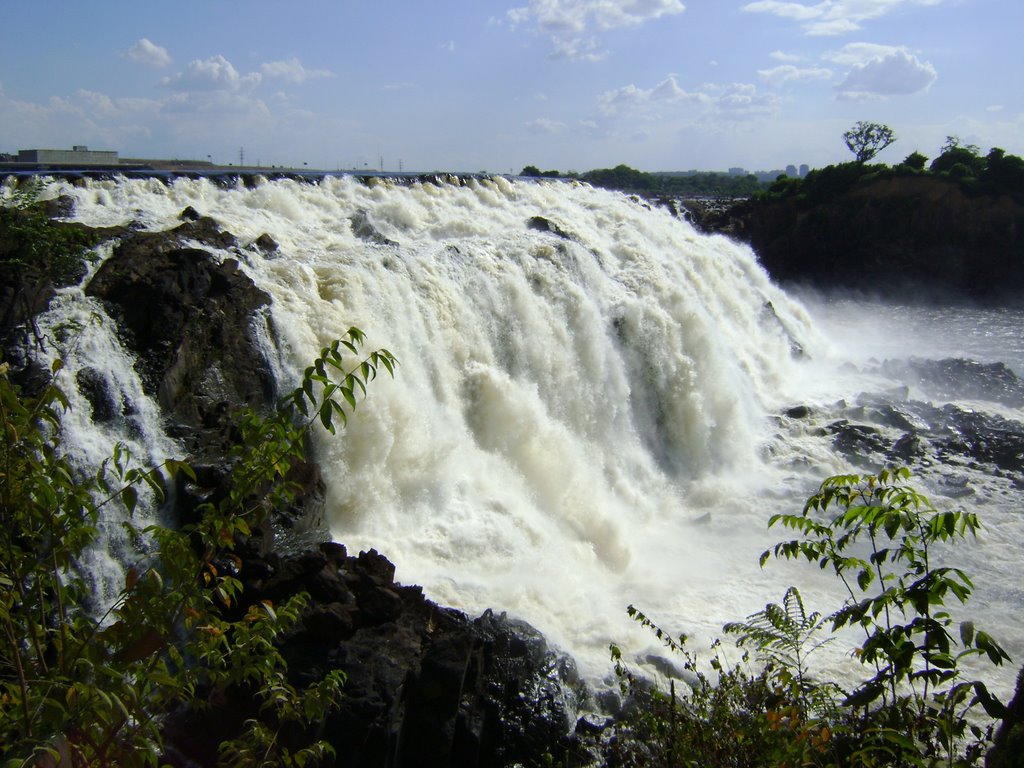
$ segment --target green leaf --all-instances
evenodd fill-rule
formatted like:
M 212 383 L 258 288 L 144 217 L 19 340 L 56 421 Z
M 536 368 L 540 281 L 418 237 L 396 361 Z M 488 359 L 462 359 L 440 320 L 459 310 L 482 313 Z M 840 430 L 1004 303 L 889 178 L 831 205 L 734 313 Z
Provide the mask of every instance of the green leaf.
M 1002 720 L 1006 719 L 1010 715 L 1007 707 L 988 691 L 987 687 L 981 681 L 975 681 L 973 684 L 977 699 L 981 704 L 987 714 L 991 717 Z
M 843 701 L 844 706 L 855 708 L 866 706 L 873 702 L 881 696 L 884 690 L 882 684 L 876 681 L 870 681 L 856 690 Z
M 134 486 L 125 486 L 120 493 L 121 500 L 130 513 L 133 513 L 136 507 L 138 500 L 138 495 Z
M 351 408 L 355 409 L 357 405 L 357 402 L 354 394 L 351 389 L 343 386 L 340 390 L 345 399 L 349 404 Z
M 332 423 L 332 412 L 333 410 L 329 405 L 320 409 L 319 416 L 322 424 L 331 434 L 335 434 L 335 429 Z

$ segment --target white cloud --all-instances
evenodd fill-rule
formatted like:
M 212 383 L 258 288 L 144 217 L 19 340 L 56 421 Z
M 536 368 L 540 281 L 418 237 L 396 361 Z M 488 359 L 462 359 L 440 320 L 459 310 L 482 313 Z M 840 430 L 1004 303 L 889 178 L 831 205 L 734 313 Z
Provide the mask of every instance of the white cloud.
M 523 24 L 532 20 L 545 31 L 556 33 L 570 32 L 580 34 L 595 26 L 606 29 L 637 25 L 663 16 L 681 13 L 686 7 L 678 0 L 531 0 L 528 6 L 511 9 L 506 16 L 515 25 Z
M 585 38 L 576 37 L 572 38 L 564 38 L 552 37 L 553 51 L 548 55 L 551 60 L 564 59 L 575 61 L 584 61 L 595 62 L 604 59 L 608 52 L 600 49 L 599 44 L 595 37 Z
M 550 36 L 554 47 L 552 58 L 566 58 L 572 60 L 595 61 L 605 57 L 592 33 L 593 29 L 604 30 L 640 25 L 666 16 L 682 13 L 686 7 L 678 0 L 530 0 L 528 5 L 508 10 L 506 17 L 512 27 L 531 25 L 541 32 Z
M 221 55 L 217 55 L 204 60 L 192 60 L 187 66 L 185 71 L 161 80 L 162 85 L 181 91 L 202 90 L 235 92 L 258 85 L 262 79 L 261 73 L 252 73 L 242 76 L 226 58 Z
M 882 17 L 905 6 L 932 6 L 948 0 L 821 0 L 815 3 L 785 2 L 778 0 L 756 0 L 743 6 L 742 10 L 755 13 L 766 13 L 782 18 L 801 22 L 808 35 L 828 36 L 844 34 L 861 29 L 864 22 Z
M 806 20 L 818 18 L 822 12 L 821 7 L 824 3 L 810 7 L 794 2 L 781 2 L 777 0 L 759 0 L 743 6 L 742 10 L 749 12 L 764 12 L 784 18 L 799 20 Z
M 536 133 L 547 134 L 553 134 L 561 132 L 567 128 L 566 124 L 546 118 L 538 118 L 526 124 L 527 128 Z
M 774 114 L 778 112 L 780 103 L 778 96 L 768 93 L 759 93 L 755 85 L 742 83 L 708 86 L 709 95 L 714 99 L 714 111 L 721 116 L 733 119 L 743 119 Z
M 445 42 L 438 45 L 439 49 L 447 51 L 450 53 L 454 53 L 456 49 L 456 45 L 454 40 L 449 40 Z
M 854 66 L 847 75 L 843 82 L 836 86 L 840 100 L 859 100 L 913 94 L 928 89 L 937 78 L 937 74 L 933 66 L 904 51 L 896 51 Z
M 606 92 L 598 98 L 598 108 L 605 116 L 649 120 L 662 118 L 657 110 L 686 105 L 699 106 L 701 114 L 711 114 L 728 119 L 743 119 L 755 116 L 773 114 L 778 111 L 780 100 L 775 94 L 760 93 L 755 85 L 742 83 L 724 84 L 706 84 L 696 91 L 688 91 L 680 87 L 672 75 L 653 88 L 644 89 L 631 84 L 615 90 Z
M 768 55 L 774 60 L 792 63 L 798 62 L 804 60 L 804 57 L 799 55 L 786 53 L 782 51 L 775 51 Z
M 172 60 L 166 49 L 155 44 L 146 38 L 140 38 L 127 52 L 127 57 L 139 63 L 156 68 L 162 68 L 170 65 Z
M 68 141 L 68 125 L 74 125 L 74 141 L 99 147 L 116 149 L 133 137 L 150 135 L 149 125 L 158 120 L 161 106 L 157 101 L 135 98 L 114 98 L 102 93 L 81 89 L 68 98 L 52 97 L 44 103 L 25 102 L 7 98 L 0 88 L 0 131 L 17 149 L 44 146 L 64 146 Z
M 859 42 L 847 44 L 841 49 L 824 53 L 823 58 L 836 64 L 847 66 L 853 66 L 862 65 L 872 61 L 884 58 L 895 53 L 914 53 L 904 46 L 893 46 Z
M 785 64 L 766 70 L 758 70 L 759 77 L 764 81 L 772 85 L 776 86 L 795 81 L 831 78 L 833 73 L 829 68 L 811 67 L 801 68 L 791 64 Z
M 305 68 L 297 58 L 287 60 L 264 63 L 260 68 L 262 74 L 267 77 L 280 79 L 300 85 L 308 79 L 334 77 L 334 73 L 327 70 L 310 70 Z
M 598 106 L 601 112 L 607 115 L 615 115 L 627 111 L 634 111 L 647 108 L 653 105 L 681 103 L 710 103 L 710 98 L 705 94 L 697 92 L 688 92 L 679 87 L 674 77 L 670 76 L 649 91 L 632 84 L 601 94 L 598 99 Z

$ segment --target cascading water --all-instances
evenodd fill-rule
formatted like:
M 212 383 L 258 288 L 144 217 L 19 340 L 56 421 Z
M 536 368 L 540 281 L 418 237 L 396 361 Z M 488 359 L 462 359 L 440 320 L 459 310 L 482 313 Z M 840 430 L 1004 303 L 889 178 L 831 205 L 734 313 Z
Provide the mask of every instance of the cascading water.
M 115 446 L 120 445 L 129 464 L 149 468 L 181 453 L 179 446 L 164 433 L 159 405 L 146 395 L 130 354 L 118 340 L 115 322 L 109 317 L 101 303 L 85 295 L 80 285 L 60 290 L 51 302 L 50 309 L 38 318 L 36 331 L 43 340 L 42 352 L 50 364 L 59 357 L 65 367 L 58 382 L 70 405 L 62 418 L 63 433 L 62 446 L 73 466 L 85 474 L 94 474 L 101 463 L 113 456 Z M 98 525 L 101 540 L 85 552 L 85 567 L 93 574 L 94 603 L 104 611 L 113 604 L 124 586 L 124 567 L 139 555 L 123 525 L 129 514 L 115 497 L 104 503 Z M 155 521 L 153 496 L 145 485 L 138 487 L 141 503 L 133 524 L 140 530 Z M 110 252 L 110 244 L 100 247 L 99 259 L 90 266 L 83 286 Z
M 272 298 L 273 358 L 281 360 L 289 386 L 322 346 L 355 324 L 368 333 L 370 346 L 388 347 L 401 361 L 395 379 L 378 378 L 342 436 L 318 435 L 316 448 L 328 485 L 327 513 L 333 535 L 353 549 L 375 547 L 397 563 L 400 581 L 422 584 L 431 599 L 474 613 L 493 606 L 531 621 L 575 657 L 591 680 L 608 674 L 607 645 L 615 641 L 639 658 L 657 649 L 652 637 L 628 621 L 624 606 L 635 602 L 667 628 L 706 640 L 721 634 L 721 626 L 780 599 L 787 584 L 800 583 L 809 604 L 827 610 L 837 597 L 821 575 L 783 563 L 759 571 L 757 555 L 778 537 L 764 528 L 769 513 L 796 510 L 820 478 L 848 468 L 813 424 L 796 424 L 779 415 L 790 405 L 833 397 L 833 351 L 802 305 L 771 284 L 750 250 L 721 237 L 702 236 L 667 212 L 619 195 L 576 184 L 512 182 L 504 179 L 399 183 L 328 176 L 313 184 L 285 180 L 224 187 L 205 179 L 93 181 L 80 186 L 54 181 L 46 194 L 73 197 L 75 219 L 94 226 L 128 224 L 159 230 L 172 227 L 188 205 L 238 236 L 244 269 Z M 254 245 L 263 233 L 274 239 L 276 250 Z M 153 440 L 149 451 L 174 450 Z

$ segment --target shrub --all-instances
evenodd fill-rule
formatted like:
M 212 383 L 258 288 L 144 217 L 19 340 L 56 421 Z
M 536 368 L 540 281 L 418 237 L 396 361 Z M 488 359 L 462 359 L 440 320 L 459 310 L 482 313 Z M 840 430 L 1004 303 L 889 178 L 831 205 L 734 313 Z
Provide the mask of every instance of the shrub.
M 127 524 L 142 558 L 128 569 L 124 588 L 114 604 L 90 611 L 88 578 L 77 568 L 82 552 L 97 539 L 97 523 L 104 507 L 119 503 L 133 513 L 145 488 L 159 501 L 167 481 L 178 473 L 192 474 L 187 464 L 172 459 L 153 469 L 137 468 L 122 447 L 90 477 L 77 476 L 61 452 L 60 421 L 68 402 L 55 381 L 61 364 L 54 364 L 51 381 L 37 396 L 22 395 L 8 380 L 5 365 L 0 370 L 0 622 L 0 761 L 4 766 L 61 765 L 156 765 L 162 750 L 161 718 L 174 706 L 202 707 L 230 688 L 249 691 L 260 714 L 248 720 L 240 737 L 222 745 L 222 757 L 235 765 L 305 765 L 325 756 L 328 746 L 293 744 L 279 737 L 284 729 L 320 718 L 338 695 L 345 675 L 335 672 L 300 694 L 290 683 L 274 638 L 296 621 L 307 599 L 301 594 L 277 606 L 258 602 L 231 619 L 227 610 L 243 606 L 240 583 L 231 569 L 240 562 L 232 553 L 237 537 L 246 537 L 272 505 L 288 501 L 293 491 L 286 479 L 292 463 L 304 457 L 306 433 L 317 420 L 333 433 L 382 366 L 391 374 L 397 361 L 385 350 L 374 351 L 351 365 L 342 360 L 346 353 L 358 354 L 365 336 L 355 327 L 328 348 L 305 372 L 301 386 L 280 401 L 277 411 L 265 419 L 248 413 L 240 422 L 241 436 L 229 492 L 218 504 L 206 503 L 199 523 L 176 530 Z
M 960 511 L 939 511 L 907 482 L 910 474 L 905 468 L 867 476 L 846 475 L 827 478 L 798 514 L 772 515 L 769 526 L 780 524 L 800 534 L 762 554 L 762 566 L 769 558 L 806 559 L 835 574 L 848 594 L 843 604 L 827 617 L 807 611 L 796 588 L 788 589 L 781 605 L 771 603 L 742 622 L 726 624 L 725 631 L 739 636 L 739 644 L 753 646 L 760 668 L 723 664 L 718 642 L 710 664 L 719 679 L 710 681 L 683 645 L 631 606 L 629 613 L 684 659 L 684 666 L 696 678 L 688 697 L 654 691 L 641 709 L 622 724 L 611 754 L 625 757 L 619 765 L 637 765 L 636 756 L 641 754 L 653 764 L 719 766 L 833 765 L 852 766 L 976 765 L 991 737 L 992 727 L 983 727 L 973 711 L 978 706 L 992 718 L 1004 717 L 1006 710 L 981 681 L 965 679 L 959 664 L 967 656 L 980 655 L 997 665 L 1010 660 L 998 643 L 968 620 L 957 623 L 944 607 L 949 595 L 965 604 L 974 586 L 964 570 L 937 563 L 935 548 L 974 536 L 981 527 L 976 515 Z M 849 690 L 814 677 L 807 658 L 828 641 L 817 639 L 826 623 L 833 632 L 846 627 L 860 628 L 865 639 L 852 653 L 868 670 L 868 676 Z M 613 661 L 632 691 L 642 691 L 623 664 L 619 649 L 612 647 Z

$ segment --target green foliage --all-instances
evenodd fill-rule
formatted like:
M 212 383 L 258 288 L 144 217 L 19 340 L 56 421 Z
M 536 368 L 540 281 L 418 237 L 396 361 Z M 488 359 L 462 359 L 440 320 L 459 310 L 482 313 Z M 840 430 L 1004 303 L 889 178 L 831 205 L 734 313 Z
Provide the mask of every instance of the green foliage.
M 928 756 L 945 754 L 950 761 L 963 744 L 962 760 L 975 759 L 986 735 L 968 720 L 967 712 L 979 703 L 991 717 L 1000 717 L 1005 710 L 980 681 L 963 680 L 959 664 L 966 656 L 981 655 L 998 665 L 1010 658 L 986 632 L 976 630 L 971 621 L 956 622 L 944 606 L 949 596 L 965 604 L 974 586 L 964 570 L 936 563 L 935 547 L 973 537 L 981 527 L 976 515 L 964 511 L 936 511 L 927 498 L 906 483 L 910 470 L 898 469 L 867 476 L 847 475 L 828 478 L 799 515 L 775 514 L 768 525 L 780 524 L 801 534 L 797 539 L 782 542 L 762 555 L 762 565 L 770 556 L 807 560 L 833 572 L 843 585 L 849 598 L 830 618 L 833 630 L 858 626 L 865 636 L 854 655 L 874 672 L 846 697 L 844 706 L 863 710 L 865 717 L 885 723 L 889 734 L 899 732 L 905 740 L 898 744 L 885 737 L 867 747 L 897 751 L 903 760 L 921 754 Z
M 923 171 L 927 163 L 928 158 L 918 151 L 914 151 L 904 159 L 901 165 L 917 171 Z
M 112 606 L 90 606 L 88 576 L 78 571 L 81 555 L 96 541 L 99 516 L 107 505 L 121 504 L 132 513 L 144 489 L 160 500 L 165 483 L 177 473 L 193 476 L 188 464 L 170 459 L 156 469 L 137 468 L 121 446 L 91 477 L 77 476 L 60 450 L 60 420 L 68 401 L 54 381 L 34 397 L 19 393 L 0 369 L 0 416 L 3 422 L 0 464 L 0 759 L 5 766 L 30 766 L 49 759 L 75 765 L 156 765 L 161 752 L 161 718 L 175 705 L 201 707 L 230 691 L 247 691 L 260 710 L 238 738 L 222 746 L 222 759 L 236 765 L 311 765 L 328 753 L 325 744 L 293 744 L 283 735 L 321 718 L 337 697 L 345 676 L 337 671 L 301 693 L 290 684 L 274 638 L 294 624 L 306 604 L 301 594 L 277 606 L 262 602 L 246 607 L 236 571 L 242 561 L 232 553 L 238 537 L 246 537 L 272 506 L 291 499 L 294 490 L 287 480 L 290 467 L 303 456 L 305 434 L 317 421 L 333 432 L 356 404 L 382 365 L 392 375 L 397 361 L 384 349 L 346 365 L 343 354 L 358 354 L 365 336 L 356 328 L 325 349 L 273 415 L 262 420 L 249 413 L 243 419 L 230 491 L 220 502 L 203 505 L 200 522 L 179 530 L 125 523 L 143 558 L 127 571 L 124 588 Z
M 1024 200 L 1024 159 L 1017 156 L 1006 154 L 1002 148 L 992 148 L 985 159 L 985 166 L 980 177 L 987 190 L 995 194 L 1009 194 L 1020 200 Z
M 92 257 L 90 250 L 95 243 L 92 237 L 84 231 L 75 228 L 53 226 L 39 197 L 40 191 L 38 183 L 34 182 L 10 190 L 0 201 L 0 272 L 10 282 L 29 283 L 45 281 L 58 286 L 73 284 L 85 274 L 85 261 Z
M 762 554 L 762 565 L 770 558 L 805 559 L 835 574 L 847 591 L 847 600 L 828 617 L 807 610 L 796 587 L 788 589 L 781 604 L 770 603 L 743 621 L 725 625 L 725 631 L 738 636 L 738 645 L 752 647 L 761 666 L 752 671 L 746 664 L 726 665 L 717 640 L 710 663 L 717 680 L 705 674 L 685 647 L 686 637 L 674 639 L 631 605 L 627 612 L 683 659 L 683 666 L 693 678 L 689 695 L 677 697 L 674 689 L 646 694 L 626 668 L 619 649 L 612 646 L 612 659 L 625 688 L 643 704 L 620 725 L 610 753 L 609 765 L 728 766 L 967 766 L 977 764 L 993 728 L 983 728 L 975 707 L 998 719 L 1006 710 L 981 681 L 964 679 L 960 666 L 967 656 L 983 656 L 996 665 L 1009 659 L 994 639 L 967 620 L 956 623 L 944 606 L 949 596 L 964 604 L 974 587 L 963 570 L 938 563 L 934 552 L 975 535 L 981 526 L 975 515 L 959 511 L 941 512 L 907 482 L 910 472 L 900 468 L 867 476 L 847 475 L 828 478 L 799 514 L 776 514 L 770 520 L 800 534 Z M 865 639 L 852 651 L 870 672 L 851 692 L 813 678 L 807 659 L 832 638 L 818 639 L 826 624 L 833 632 L 849 627 L 860 629 Z
M 876 154 L 896 141 L 895 134 L 889 126 L 873 122 L 859 121 L 849 130 L 843 134 L 844 143 L 850 151 L 854 154 L 856 162 L 862 164 L 871 160 Z
M 523 177 L 542 178 L 559 178 L 563 176 L 558 170 L 541 171 L 536 166 L 530 165 L 526 165 L 519 174 Z
M 646 686 L 633 677 L 623 662 L 620 649 L 611 646 L 612 657 L 622 687 L 633 699 L 632 713 L 617 726 L 616 738 L 611 741 L 603 756 L 610 766 L 647 766 L 652 765 L 751 768 L 785 765 L 827 765 L 833 735 L 828 722 L 804 717 L 794 680 L 783 668 L 770 664 L 753 667 L 745 654 L 739 663 L 728 664 L 719 641 L 714 642 L 708 671 L 686 647 L 686 637 L 673 638 L 632 605 L 627 611 L 637 622 L 651 630 L 681 661 L 689 683 L 680 694 L 672 681 L 667 692 Z
M 681 195 L 728 197 L 748 197 L 762 190 L 763 186 L 754 175 L 740 176 L 716 173 L 672 174 L 642 172 L 625 165 L 620 165 L 610 169 L 596 169 L 580 174 L 580 179 L 594 186 L 646 195 Z
M 807 659 L 816 651 L 830 642 L 833 638 L 815 639 L 827 621 L 819 612 L 807 612 L 797 587 L 790 587 L 784 595 L 782 604 L 768 603 L 763 610 L 750 615 L 742 622 L 727 623 L 723 628 L 726 633 L 737 635 L 737 646 L 754 645 L 761 659 L 771 661 L 782 676 L 790 676 L 789 686 L 796 696 L 805 717 L 814 709 L 816 702 L 823 701 L 832 693 L 834 685 L 820 686 L 813 681 Z
M 929 169 L 934 173 L 948 173 L 956 178 L 974 178 L 980 175 L 985 166 L 985 159 L 978 155 L 976 148 L 957 146 L 952 146 L 947 148 L 930 163 Z M 959 166 L 960 170 L 956 172 L 953 170 Z

